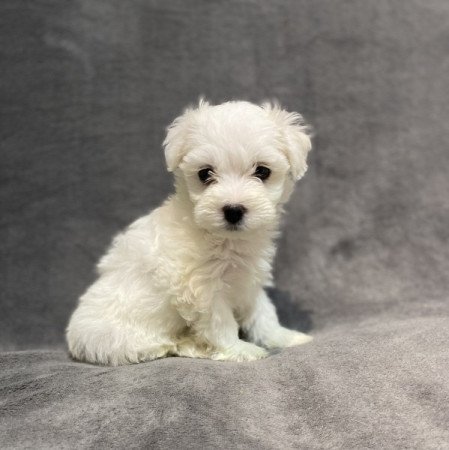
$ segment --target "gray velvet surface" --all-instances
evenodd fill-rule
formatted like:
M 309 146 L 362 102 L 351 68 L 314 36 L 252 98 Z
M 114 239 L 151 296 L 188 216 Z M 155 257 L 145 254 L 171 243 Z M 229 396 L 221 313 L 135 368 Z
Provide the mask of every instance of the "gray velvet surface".
M 0 4 L 0 351 L 0 448 L 124 448 L 449 448 L 449 175 L 449 3 L 444 0 L 296 0 L 285 1 L 215 0 L 72 0 L 3 0 Z M 276 97 L 289 109 L 301 111 L 317 131 L 308 174 L 299 184 L 288 209 L 276 263 L 277 288 L 271 292 L 284 324 L 308 331 L 316 338 L 312 344 L 283 351 L 256 363 L 233 364 L 175 358 L 121 368 L 98 367 L 72 362 L 67 356 L 62 332 L 79 296 L 94 277 L 94 265 L 115 232 L 161 202 L 172 189 L 172 179 L 165 172 L 161 145 L 165 126 L 202 93 L 215 102 L 236 98 L 256 101 Z

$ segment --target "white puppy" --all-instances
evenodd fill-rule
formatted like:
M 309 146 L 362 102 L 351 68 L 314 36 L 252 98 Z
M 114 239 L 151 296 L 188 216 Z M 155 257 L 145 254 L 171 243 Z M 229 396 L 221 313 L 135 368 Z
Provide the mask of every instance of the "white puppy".
M 267 357 L 267 349 L 299 345 L 312 340 L 308 335 L 281 327 L 274 307 L 263 288 L 272 284 L 271 265 L 275 250 L 274 243 L 283 206 L 291 194 L 294 184 L 306 171 L 306 156 L 312 145 L 301 116 L 281 109 L 276 105 L 265 104 L 258 106 L 245 102 L 228 102 L 215 107 L 202 100 L 197 108 L 187 110 L 170 125 L 164 144 L 168 170 L 174 172 L 176 191 L 163 205 L 135 222 L 123 233 L 118 235 L 98 266 L 99 278 L 81 298 L 67 328 L 67 339 L 70 352 L 74 358 L 95 363 L 115 365 L 140 362 L 171 355 L 238 361 L 249 361 Z M 250 342 L 239 339 L 240 326 Z

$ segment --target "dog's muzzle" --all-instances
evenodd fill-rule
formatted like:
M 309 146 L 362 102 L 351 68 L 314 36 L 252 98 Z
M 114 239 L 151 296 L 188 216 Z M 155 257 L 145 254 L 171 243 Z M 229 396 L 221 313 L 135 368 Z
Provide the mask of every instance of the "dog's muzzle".
M 243 219 L 244 215 L 247 210 L 246 209 L 243 205 L 227 205 L 223 207 L 223 211 L 224 217 L 227 223 L 231 225 L 235 226 L 241 223 Z

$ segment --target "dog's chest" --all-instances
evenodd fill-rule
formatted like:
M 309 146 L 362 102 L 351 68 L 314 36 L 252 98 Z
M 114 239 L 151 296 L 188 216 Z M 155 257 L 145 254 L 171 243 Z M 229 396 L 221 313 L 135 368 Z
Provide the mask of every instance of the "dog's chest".
M 262 286 L 270 285 L 271 279 L 271 257 L 274 252 L 265 246 L 262 252 L 260 245 L 256 248 L 231 242 L 228 246 L 226 242 L 215 245 L 208 245 L 204 242 L 204 246 L 188 253 L 184 253 L 182 260 L 182 269 L 178 272 L 179 277 L 173 271 L 169 282 L 170 290 L 178 302 L 180 298 L 184 304 L 195 304 L 199 301 L 208 301 L 218 297 L 223 297 L 236 304 L 243 303 L 250 301 Z
M 232 243 L 228 245 L 224 245 L 217 249 L 213 259 L 212 258 L 211 265 L 216 267 L 216 274 L 220 273 L 220 278 L 224 287 L 235 294 L 241 292 L 247 288 L 260 285 L 265 283 L 266 279 L 270 277 L 271 269 L 271 262 L 264 253 L 250 247 L 240 246 Z

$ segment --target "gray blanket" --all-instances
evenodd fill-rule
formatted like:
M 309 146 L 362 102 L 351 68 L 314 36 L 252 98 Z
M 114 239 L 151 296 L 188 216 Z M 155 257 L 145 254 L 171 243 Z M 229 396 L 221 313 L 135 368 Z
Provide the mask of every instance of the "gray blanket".
M 252 1 L 242 0 L 72 0 L 3 0 L 0 4 L 0 268 L 0 448 L 8 448 L 355 448 L 449 448 L 449 86 L 449 3 L 444 0 L 313 0 Z M 276 97 L 289 109 L 301 111 L 317 131 L 309 169 L 289 204 L 276 262 L 276 289 L 271 290 L 283 323 L 314 335 L 313 343 L 275 353 L 265 360 L 241 364 L 172 358 L 120 368 L 97 367 L 69 360 L 62 333 L 79 296 L 94 277 L 94 265 L 115 232 L 160 203 L 171 190 L 172 180 L 165 171 L 161 145 L 165 126 L 202 93 L 214 103 L 236 97 L 256 101 Z

